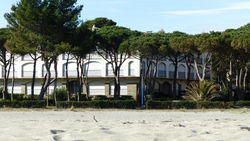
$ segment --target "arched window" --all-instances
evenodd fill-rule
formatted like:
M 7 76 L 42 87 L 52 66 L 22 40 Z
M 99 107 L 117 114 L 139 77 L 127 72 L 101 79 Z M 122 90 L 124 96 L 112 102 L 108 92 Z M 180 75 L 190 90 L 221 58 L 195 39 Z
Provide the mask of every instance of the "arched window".
M 135 64 L 132 60 L 130 63 L 129 61 L 128 70 L 128 75 L 131 76 L 135 76 Z
M 166 65 L 164 63 L 160 63 L 158 66 L 158 77 L 166 77 Z
M 87 74 L 89 76 L 101 76 L 101 72 L 102 68 L 100 63 L 98 62 L 89 62 L 85 64 L 84 69 L 85 74 Z
M 190 73 L 190 79 L 193 80 L 194 80 L 194 78 L 195 70 L 193 66 L 191 66 Z
M 54 64 L 51 64 L 50 70 L 51 76 L 52 78 L 56 76 L 55 75 Z M 42 65 L 42 77 L 45 77 L 47 71 L 45 65 Z
M 179 65 L 178 72 L 178 78 L 181 79 L 185 79 L 186 77 L 186 67 L 183 65 Z
M 23 65 L 22 66 L 22 77 L 26 77 L 29 78 L 33 77 L 33 63 L 28 63 Z
M 71 77 L 76 77 L 77 76 L 77 72 L 76 67 L 77 69 L 77 64 L 74 62 L 69 62 L 68 65 L 68 76 Z M 66 62 L 63 66 L 63 76 L 66 76 Z
M 175 66 L 172 64 L 170 64 L 169 67 L 169 78 L 174 78 L 174 72 Z
M 109 76 L 113 76 L 113 74 L 112 65 L 109 63 L 107 63 L 106 66 L 106 75 Z

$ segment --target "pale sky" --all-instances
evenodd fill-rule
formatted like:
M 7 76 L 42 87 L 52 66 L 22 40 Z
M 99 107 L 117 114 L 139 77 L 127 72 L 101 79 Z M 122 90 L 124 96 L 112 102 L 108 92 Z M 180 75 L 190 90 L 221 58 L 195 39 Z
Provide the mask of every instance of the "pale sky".
M 228 28 L 237 28 L 246 24 L 250 22 L 250 0 L 78 0 L 78 4 L 83 4 L 84 6 L 80 19 L 84 21 L 93 19 L 97 17 L 106 17 L 111 19 L 117 22 L 119 26 L 124 26 L 129 28 L 133 30 L 146 31 L 151 31 L 156 32 L 162 29 L 168 32 L 176 31 L 176 30 L 188 33 L 193 34 L 212 31 L 222 31 Z M 0 6 L 0 27 L 6 27 L 7 23 L 3 16 L 3 14 L 10 11 L 11 6 L 20 0 L 2 0 Z

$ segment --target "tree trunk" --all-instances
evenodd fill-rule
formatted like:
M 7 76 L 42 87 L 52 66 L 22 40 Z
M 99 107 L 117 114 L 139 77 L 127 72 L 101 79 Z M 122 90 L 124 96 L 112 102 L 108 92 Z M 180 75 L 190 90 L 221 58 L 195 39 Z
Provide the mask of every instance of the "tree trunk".
M 80 64 L 80 59 L 81 58 L 77 57 L 77 101 L 80 101 L 80 92 L 81 94 L 80 85 L 80 72 L 79 68 Z
M 38 100 L 42 100 L 44 96 L 44 94 L 47 90 L 47 89 L 49 86 L 51 82 L 50 83 L 51 79 L 51 74 L 50 70 L 51 62 L 48 60 L 46 60 L 45 62 L 46 72 L 46 76 L 47 74 L 46 80 L 44 86 L 41 90 Z
M 174 73 L 173 86 L 173 95 L 174 99 L 177 99 L 178 98 L 176 89 L 177 83 L 177 78 L 178 64 L 178 58 L 175 58 L 175 64 L 174 62 L 175 68 Z
M 55 76 L 54 80 L 55 78 L 54 83 L 54 102 L 56 107 L 57 103 L 57 80 L 58 76 L 57 63 L 57 56 L 54 61 L 54 68 L 55 72 Z
M 67 56 L 66 65 L 65 63 L 65 68 L 66 82 L 67 96 L 67 101 L 70 101 L 70 97 L 69 84 L 68 70 L 69 57 L 69 53 Z
M 151 82 L 152 82 L 151 86 L 151 90 L 149 91 L 153 92 L 155 87 L 156 80 L 157 74 L 157 72 L 158 68 L 157 70 L 158 66 L 157 68 L 159 60 L 156 60 L 154 67 L 153 77 Z
M 228 100 L 231 101 L 232 99 L 232 84 L 233 86 L 232 77 L 232 62 L 230 59 L 229 70 L 229 84 L 228 88 L 229 88 L 228 96 Z
M 189 86 L 190 82 L 191 71 L 191 67 L 188 63 L 187 65 L 187 78 L 186 85 Z
M 33 67 L 33 73 L 31 87 L 31 98 L 33 101 L 34 97 L 34 89 L 36 74 L 36 68 L 37 58 L 35 53 L 35 55 Z
M 83 84 L 85 85 L 86 91 L 86 99 L 89 100 L 89 93 L 88 78 L 88 72 L 89 66 L 88 64 L 86 68 L 85 66 L 85 70 L 83 69 L 84 67 L 84 61 L 82 61 L 82 67 L 81 65 L 82 71 L 83 77 L 82 75 L 83 79 Z M 89 59 L 88 57 L 88 63 L 90 59 L 90 55 L 88 55 Z
M 118 100 L 120 96 L 120 81 L 119 74 L 120 68 L 118 67 L 115 69 L 114 78 L 115 76 L 114 81 L 114 88 L 115 86 L 114 91 L 114 96 L 115 100 Z
M 15 59 L 13 55 L 12 61 L 13 65 L 12 68 L 13 66 L 13 71 L 12 76 L 13 74 L 12 80 L 12 84 L 11 97 L 11 101 L 13 101 L 14 85 L 15 81 L 15 60 L 14 62 Z
M 243 80 L 243 88 L 245 92 L 246 90 L 246 80 L 248 72 L 248 67 L 245 67 L 245 72 Z

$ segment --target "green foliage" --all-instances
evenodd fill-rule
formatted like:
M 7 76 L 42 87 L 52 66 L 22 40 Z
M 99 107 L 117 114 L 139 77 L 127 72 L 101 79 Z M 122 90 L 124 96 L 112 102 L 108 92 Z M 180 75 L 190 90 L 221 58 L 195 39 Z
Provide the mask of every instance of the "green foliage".
M 127 95 L 123 95 L 121 96 L 120 96 L 119 100 L 134 100 L 133 97 L 134 96 Z
M 162 55 L 167 52 L 168 52 L 169 46 L 168 47 L 169 37 L 164 34 L 152 33 L 154 34 L 143 34 L 139 36 L 134 36 L 130 37 L 130 39 L 123 42 L 121 46 L 123 47 L 123 46 L 127 47 L 132 55 L 139 56 L 149 57 Z
M 110 19 L 108 19 L 104 17 L 99 17 L 93 20 L 89 20 L 84 23 L 84 24 L 88 29 L 92 29 L 92 28 L 94 24 L 97 28 L 101 28 L 105 26 L 115 26 L 116 24 L 116 22 L 115 22 Z
M 177 102 L 167 101 L 160 101 L 150 100 L 146 102 L 146 109 L 180 109 L 178 108 L 192 109 L 196 108 L 196 103 L 191 101 L 181 101 Z
M 0 108 L 8 107 L 11 108 L 45 108 L 46 106 L 46 101 L 42 100 L 43 101 L 36 101 L 38 100 L 34 101 L 30 100 L 16 101 L 17 100 L 13 101 L 5 100 L 7 101 L 0 101 Z
M 102 28 L 101 28 L 96 32 L 98 41 L 99 41 L 99 48 L 104 50 L 105 51 L 111 51 L 115 53 L 121 53 L 125 52 L 126 49 L 124 49 L 124 46 L 122 51 L 120 50 L 121 44 L 132 36 L 136 35 L 136 32 L 132 31 L 129 29 L 124 27 L 114 26 L 106 26 Z
M 56 97 L 58 101 L 67 101 L 67 90 L 64 88 L 58 88 L 60 89 L 56 89 L 57 96 L 56 94 L 57 97 Z M 54 99 L 54 92 L 52 92 L 50 96 L 51 99 Z
M 58 101 L 57 103 L 57 107 L 60 108 L 72 108 L 70 107 L 79 108 L 111 108 L 128 109 L 135 109 L 136 105 L 136 102 L 133 100 L 96 100 L 92 101 L 82 101 L 78 102 L 74 101 L 66 102 Z
M 215 86 L 212 82 L 206 81 L 201 81 L 197 84 L 198 83 L 192 83 L 189 87 L 188 86 L 186 91 L 187 91 L 185 96 L 183 96 L 184 99 L 191 100 L 197 102 L 211 101 L 211 100 L 219 95 L 217 95 L 214 93 L 215 91 Z
M 108 97 L 104 95 L 96 95 L 98 96 L 94 96 L 91 100 L 108 100 Z
M 236 106 L 239 107 L 249 107 L 250 105 L 250 101 L 238 101 L 234 104 L 233 102 L 213 101 L 214 102 L 208 101 L 204 102 L 199 102 L 197 103 L 193 101 L 160 101 L 150 100 L 146 102 L 146 109 L 198 109 L 202 108 L 211 109 L 223 109 L 232 108 Z
M 154 93 L 152 96 L 152 100 L 161 101 L 169 101 L 173 100 L 173 99 L 169 97 L 164 95 L 165 94 L 159 93 Z

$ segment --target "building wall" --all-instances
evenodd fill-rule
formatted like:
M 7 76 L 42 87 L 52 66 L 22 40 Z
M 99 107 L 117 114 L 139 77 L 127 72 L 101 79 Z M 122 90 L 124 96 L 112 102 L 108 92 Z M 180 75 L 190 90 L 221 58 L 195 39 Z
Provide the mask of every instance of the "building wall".
M 96 54 L 90 54 L 90 61 L 85 60 L 86 63 L 82 69 L 84 70 L 88 70 L 89 83 L 90 95 L 103 95 L 112 96 L 114 92 L 113 89 L 114 88 L 113 81 L 113 73 L 109 63 L 100 56 Z M 15 76 L 16 80 L 15 84 L 14 93 L 22 93 L 31 94 L 31 80 L 33 73 L 33 59 L 28 55 L 23 56 L 16 56 L 15 63 Z M 125 61 L 121 68 L 121 95 L 125 95 L 129 94 L 136 98 L 137 88 L 140 77 L 140 62 L 138 59 L 131 57 Z M 172 85 L 172 81 L 173 67 L 172 63 L 166 59 L 166 60 L 159 62 L 158 67 L 157 78 L 157 82 L 155 91 L 165 90 L 161 87 L 167 86 L 166 82 Z M 37 63 L 36 69 L 36 73 L 35 94 L 39 94 L 41 88 L 42 80 L 46 72 L 43 61 L 40 58 Z M 65 86 L 65 73 L 66 55 L 60 55 L 57 62 L 58 64 L 58 88 Z M 176 89 L 182 88 L 180 90 L 185 90 L 185 80 L 188 74 L 186 63 L 183 61 L 179 63 L 177 76 L 179 87 L 178 84 Z M 70 55 L 69 68 L 69 77 L 71 81 L 75 81 L 77 76 L 76 65 L 76 60 Z M 194 76 L 190 77 L 197 81 L 196 73 L 194 65 L 191 73 Z M 48 93 L 53 93 L 53 84 L 48 88 Z M 53 63 L 51 67 L 52 79 L 54 76 L 54 68 Z M 2 77 L 2 67 L 0 67 L 0 80 Z M 10 80 L 13 75 L 13 71 L 11 67 L 10 76 Z M 8 86 L 8 91 L 11 92 L 11 82 Z M 146 66 L 145 59 L 142 62 L 144 67 Z M 204 57 L 202 61 L 202 58 L 200 63 L 204 62 Z M 172 89 L 174 87 L 168 86 Z M 210 74 L 210 78 L 212 77 Z

